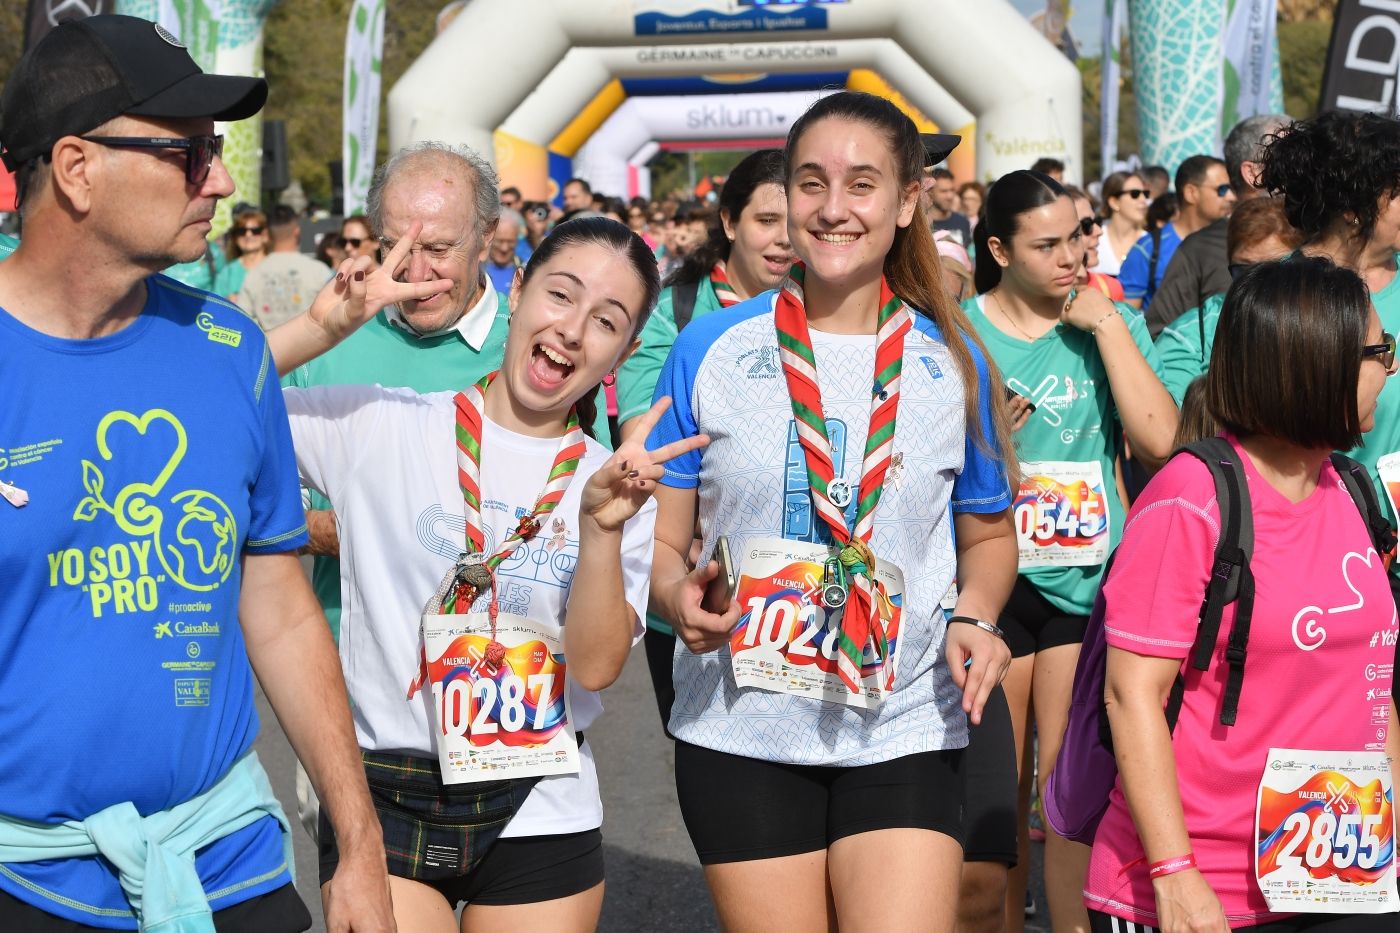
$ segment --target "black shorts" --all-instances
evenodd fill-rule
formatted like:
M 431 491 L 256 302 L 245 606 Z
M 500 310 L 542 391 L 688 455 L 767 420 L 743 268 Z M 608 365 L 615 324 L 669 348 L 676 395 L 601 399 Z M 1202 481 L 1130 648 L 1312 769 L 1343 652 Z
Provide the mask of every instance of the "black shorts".
M 1056 607 L 1024 576 L 1018 575 L 1010 597 L 999 619 L 999 624 L 1005 634 L 1005 639 L 1013 658 L 1023 657 L 1057 646 L 1082 643 L 1088 623 L 1088 616 L 1069 614 Z
M 292 884 L 288 884 L 267 893 L 214 912 L 213 919 L 216 933 L 297 933 L 310 929 L 313 919 Z M 110 933 L 110 929 L 88 926 L 47 913 L 0 890 L 0 929 L 8 933 Z
M 468 874 L 434 881 L 416 880 L 433 888 L 443 895 L 454 908 L 461 903 L 500 906 L 543 902 L 573 895 L 590 889 L 605 880 L 601 830 L 594 829 L 570 834 L 498 838 Z M 338 856 L 333 833 L 327 833 L 328 824 L 323 815 L 320 870 L 322 883 L 329 880 L 338 864 Z
M 1244 927 L 1235 927 L 1236 931 L 1243 930 L 1255 933 L 1393 933 L 1400 928 L 1400 916 L 1393 912 L 1388 914 L 1370 915 L 1315 914 L 1294 916 L 1284 920 Z M 1094 910 L 1089 910 L 1091 933 L 1161 933 L 1157 928 L 1111 916 Z
M 675 697 L 675 690 L 673 680 L 673 660 L 676 636 L 647 627 L 644 636 L 644 643 L 648 667 L 655 694 L 662 727 L 668 738 L 675 739 L 669 730 L 669 720 Z
M 699 860 L 704 865 L 781 857 L 826 849 L 840 838 L 868 831 L 896 828 L 921 828 L 943 833 L 963 843 L 963 750 L 918 753 L 875 764 L 847 767 L 784 764 L 714 751 L 677 740 L 675 755 L 676 784 L 681 811 Z
M 984 708 L 981 724 L 970 728 L 970 741 L 964 757 L 965 787 L 964 817 L 965 829 L 964 862 L 998 862 L 1014 868 L 1018 861 L 1018 778 L 1013 729 L 1009 708 L 1002 689 L 999 685 L 992 691 Z

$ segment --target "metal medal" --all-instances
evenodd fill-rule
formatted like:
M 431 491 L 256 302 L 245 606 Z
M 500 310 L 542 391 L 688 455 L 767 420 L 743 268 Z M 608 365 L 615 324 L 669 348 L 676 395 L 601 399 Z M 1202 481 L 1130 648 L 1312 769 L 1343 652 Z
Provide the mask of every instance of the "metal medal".
M 838 558 L 834 556 L 826 561 L 824 565 L 821 595 L 823 605 L 828 609 L 838 609 L 845 605 L 848 598 L 848 589 L 845 570 Z
M 850 482 L 844 479 L 835 479 L 827 485 L 828 496 L 833 505 L 840 509 L 845 509 L 852 500 L 852 486 Z

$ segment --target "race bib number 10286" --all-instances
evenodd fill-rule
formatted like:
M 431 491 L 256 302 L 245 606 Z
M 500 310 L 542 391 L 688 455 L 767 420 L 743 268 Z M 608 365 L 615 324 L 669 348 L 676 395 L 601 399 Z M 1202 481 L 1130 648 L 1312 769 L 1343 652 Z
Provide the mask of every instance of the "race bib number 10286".
M 837 674 L 837 639 L 842 611 L 849 611 L 854 602 L 848 599 L 843 610 L 829 610 L 822 605 L 823 566 L 831 552 L 827 546 L 775 538 L 750 539 L 742 553 L 736 598 L 743 612 L 729 639 L 735 684 L 865 708 L 877 708 L 892 688 L 900 636 L 904 582 L 902 572 L 891 563 L 877 563 L 877 578 L 884 584 L 885 599 L 878 600 L 886 628 L 888 657 L 878 657 L 868 644 L 861 664 L 861 692 L 852 693 Z

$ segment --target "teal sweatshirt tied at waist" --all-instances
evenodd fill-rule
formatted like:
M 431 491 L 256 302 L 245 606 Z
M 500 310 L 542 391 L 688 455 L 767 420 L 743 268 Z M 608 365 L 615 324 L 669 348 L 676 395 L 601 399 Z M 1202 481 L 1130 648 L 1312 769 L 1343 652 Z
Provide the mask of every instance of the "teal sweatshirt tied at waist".
M 131 802 L 116 803 L 84 820 L 52 824 L 34 823 L 0 815 L 0 864 L 102 855 L 116 867 L 123 888 L 143 933 L 215 933 L 214 920 L 195 866 L 196 851 L 269 815 L 279 822 L 288 869 L 295 874 L 290 826 L 255 752 L 250 750 L 205 792 L 185 802 L 142 818 Z

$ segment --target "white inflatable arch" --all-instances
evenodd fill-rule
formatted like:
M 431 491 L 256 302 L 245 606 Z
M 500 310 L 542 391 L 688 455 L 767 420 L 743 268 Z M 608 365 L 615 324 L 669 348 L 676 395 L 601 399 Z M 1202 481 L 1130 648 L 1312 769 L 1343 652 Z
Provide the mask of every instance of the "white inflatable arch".
M 1027 165 L 1042 154 L 1064 159 L 1070 180 L 1081 177 L 1080 78 L 1077 69 L 1005 0 L 868 0 L 834 5 L 742 6 L 735 0 L 473 0 L 392 88 L 388 97 L 390 144 L 395 148 L 424 138 L 463 142 L 512 166 L 511 178 L 523 188 L 547 188 L 551 160 L 571 157 L 584 140 L 575 138 L 570 153 L 552 145 L 590 107 L 595 113 L 583 123 L 589 135 L 627 96 L 619 90 L 600 96 L 619 76 L 715 76 L 872 68 L 940 126 L 957 133 L 975 120 L 976 176 L 987 179 Z
M 647 145 L 654 142 L 746 141 L 753 147 L 778 144 L 794 120 L 829 91 L 788 92 L 698 96 L 661 96 L 629 97 L 589 138 L 572 160 L 572 173 L 589 181 L 594 190 L 616 195 L 650 197 L 650 186 L 632 169 L 639 154 L 656 152 Z

